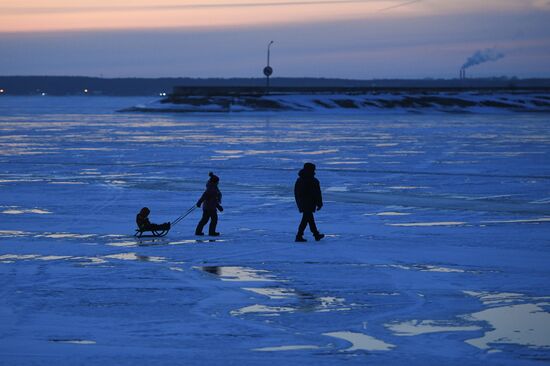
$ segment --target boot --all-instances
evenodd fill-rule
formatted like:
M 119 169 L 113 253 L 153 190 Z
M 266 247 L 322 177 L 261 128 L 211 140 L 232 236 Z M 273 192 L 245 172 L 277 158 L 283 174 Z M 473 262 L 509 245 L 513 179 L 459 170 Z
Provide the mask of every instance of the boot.
M 200 236 L 204 236 L 204 233 L 199 231 L 195 231 L 195 235 Z
M 320 233 L 316 233 L 318 234 L 314 234 L 314 237 L 316 241 L 319 241 L 325 237 L 325 235 Z
M 220 236 L 220 233 L 218 232 L 211 232 L 210 231 L 209 236 Z
M 307 240 L 302 236 L 304 235 L 296 235 L 295 242 L 307 242 Z

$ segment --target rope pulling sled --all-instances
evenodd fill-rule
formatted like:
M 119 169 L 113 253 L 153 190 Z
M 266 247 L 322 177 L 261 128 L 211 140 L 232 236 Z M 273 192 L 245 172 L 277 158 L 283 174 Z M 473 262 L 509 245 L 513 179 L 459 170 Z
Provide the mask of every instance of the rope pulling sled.
M 136 231 L 134 235 L 134 236 L 139 238 L 142 237 L 144 232 L 148 232 L 149 231 L 151 232 L 153 237 L 163 237 L 167 235 L 171 228 L 172 228 L 186 217 L 197 208 L 194 204 L 191 208 L 190 208 L 183 214 L 170 223 L 168 227 L 143 230 L 139 228 L 134 231 Z M 161 226 L 163 225 L 159 225 L 157 226 Z

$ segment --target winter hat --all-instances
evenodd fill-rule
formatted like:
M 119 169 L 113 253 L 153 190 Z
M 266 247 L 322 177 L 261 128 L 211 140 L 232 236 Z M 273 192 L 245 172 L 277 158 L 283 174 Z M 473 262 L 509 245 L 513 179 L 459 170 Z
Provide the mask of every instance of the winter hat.
M 316 168 L 315 164 L 308 162 L 307 161 L 304 165 L 303 170 L 309 172 L 314 172 Z
M 219 177 L 214 174 L 213 172 L 209 172 L 209 176 L 210 176 L 209 182 L 216 183 L 220 182 L 219 181 Z

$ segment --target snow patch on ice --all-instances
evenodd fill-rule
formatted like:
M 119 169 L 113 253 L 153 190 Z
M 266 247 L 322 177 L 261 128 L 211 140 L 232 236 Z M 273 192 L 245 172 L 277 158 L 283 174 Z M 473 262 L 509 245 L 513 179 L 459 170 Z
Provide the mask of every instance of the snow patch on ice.
M 414 336 L 428 333 L 447 332 L 470 331 L 475 331 L 483 329 L 478 326 L 464 326 L 456 325 L 451 322 L 447 321 L 423 320 L 412 320 L 404 322 L 388 324 L 384 325 L 398 336 Z
M 349 342 L 353 345 L 349 348 L 342 350 L 346 352 L 361 351 L 389 351 L 396 347 L 395 345 L 391 344 L 362 333 L 358 333 L 347 331 L 340 331 L 338 332 L 334 332 L 322 333 L 324 335 L 341 339 Z
M 466 343 L 483 350 L 494 350 L 494 345 L 503 344 L 514 344 L 526 346 L 532 348 L 541 348 L 546 349 L 550 348 L 550 313 L 544 310 L 550 305 L 547 297 L 533 298 L 517 293 L 495 293 L 464 291 L 468 295 L 476 297 L 485 305 L 490 308 L 468 315 L 469 320 L 489 323 L 491 329 L 481 337 L 467 340 Z

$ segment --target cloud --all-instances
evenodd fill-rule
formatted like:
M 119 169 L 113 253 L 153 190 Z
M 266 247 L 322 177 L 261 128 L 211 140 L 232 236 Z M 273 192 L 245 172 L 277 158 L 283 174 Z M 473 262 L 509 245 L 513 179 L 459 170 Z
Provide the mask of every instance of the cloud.
M 257 2 L 212 3 L 198 3 L 190 4 L 166 5 L 116 6 L 118 5 L 108 6 L 82 6 L 58 7 L 0 7 L 0 12 L 14 14 L 42 14 L 63 13 L 86 12 L 121 12 L 151 10 L 152 11 L 196 9 L 223 8 L 248 8 L 271 7 L 311 6 L 347 4 L 363 4 L 381 2 L 378 0 L 314 0 L 310 1 L 279 1 Z M 388 10 L 418 2 L 422 0 L 409 1 L 405 3 L 401 3 L 397 0 L 387 0 L 398 4 L 380 10 Z
M 402 3 L 390 6 L 379 10 L 380 11 L 387 11 L 411 5 L 423 1 L 421 0 L 410 0 L 412 1 L 407 1 Z

